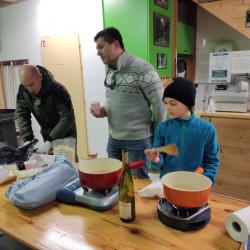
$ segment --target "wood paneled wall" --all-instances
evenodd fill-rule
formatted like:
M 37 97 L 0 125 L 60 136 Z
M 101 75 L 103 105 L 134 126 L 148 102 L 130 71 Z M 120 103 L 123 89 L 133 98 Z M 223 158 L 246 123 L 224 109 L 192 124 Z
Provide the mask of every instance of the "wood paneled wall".
M 199 3 L 199 0 L 191 0 L 196 3 L 201 7 L 205 9 L 213 15 L 230 26 L 243 35 L 250 39 L 250 27 L 246 27 L 246 11 L 250 9 L 250 0 L 221 0 L 204 3 Z
M 211 122 L 215 125 L 217 132 L 219 145 L 221 150 L 220 155 L 220 167 L 218 175 L 212 192 L 250 201 L 250 116 L 248 119 L 212 117 L 211 116 L 201 115 L 202 118 L 207 120 Z

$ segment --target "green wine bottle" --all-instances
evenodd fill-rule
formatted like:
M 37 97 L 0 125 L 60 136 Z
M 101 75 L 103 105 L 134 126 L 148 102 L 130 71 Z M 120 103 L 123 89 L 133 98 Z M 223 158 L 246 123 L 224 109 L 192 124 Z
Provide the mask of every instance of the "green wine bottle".
M 120 181 L 119 194 L 119 215 L 121 220 L 126 223 L 134 221 L 136 216 L 135 215 L 135 198 L 133 181 L 129 166 L 128 157 L 128 151 L 123 150 L 122 155 L 123 168 L 121 177 Z

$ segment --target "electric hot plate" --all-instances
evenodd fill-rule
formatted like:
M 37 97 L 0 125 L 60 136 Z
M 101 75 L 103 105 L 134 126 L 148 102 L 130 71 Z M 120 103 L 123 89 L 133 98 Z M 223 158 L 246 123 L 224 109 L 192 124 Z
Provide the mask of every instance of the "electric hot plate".
M 198 230 L 204 227 L 209 223 L 211 215 L 211 209 L 208 203 L 203 206 L 198 208 L 188 208 L 178 207 L 172 204 L 164 198 L 162 198 L 159 202 L 157 208 L 157 213 L 160 220 L 160 221 L 166 225 L 179 230 L 184 231 Z
M 99 190 L 95 190 L 84 188 L 81 185 L 79 178 L 77 178 L 72 181 L 63 187 L 58 190 L 57 195 L 57 199 L 63 203 L 74 204 L 82 206 L 86 206 L 92 208 L 92 209 L 102 211 L 107 210 L 111 208 L 116 204 L 118 203 L 119 197 L 119 188 L 120 187 L 116 186 L 111 189 Z

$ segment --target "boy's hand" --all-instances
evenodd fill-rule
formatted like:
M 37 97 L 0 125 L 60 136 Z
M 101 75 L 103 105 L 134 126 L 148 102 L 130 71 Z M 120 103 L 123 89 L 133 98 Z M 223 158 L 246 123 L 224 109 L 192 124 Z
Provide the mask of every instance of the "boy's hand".
M 153 149 L 146 149 L 144 152 L 147 157 L 151 162 L 155 163 L 159 163 L 160 161 L 160 153 Z

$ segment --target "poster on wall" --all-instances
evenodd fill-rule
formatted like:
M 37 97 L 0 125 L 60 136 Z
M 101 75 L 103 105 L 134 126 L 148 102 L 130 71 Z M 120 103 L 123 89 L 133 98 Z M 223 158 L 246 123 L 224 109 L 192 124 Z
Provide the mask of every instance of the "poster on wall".
M 154 44 L 158 46 L 169 47 L 170 28 L 170 19 L 169 17 L 159 13 L 154 13 Z
M 168 0 L 155 0 L 155 4 L 166 9 L 168 9 Z
M 209 62 L 209 83 L 227 83 L 231 81 L 231 56 L 229 52 L 220 52 L 216 53 L 210 53 Z
M 231 73 L 236 74 L 243 74 L 250 73 L 250 50 L 245 50 L 241 51 L 233 51 L 229 53 L 231 53 L 232 63 Z
M 167 69 L 167 54 L 161 53 L 157 53 L 157 69 Z

